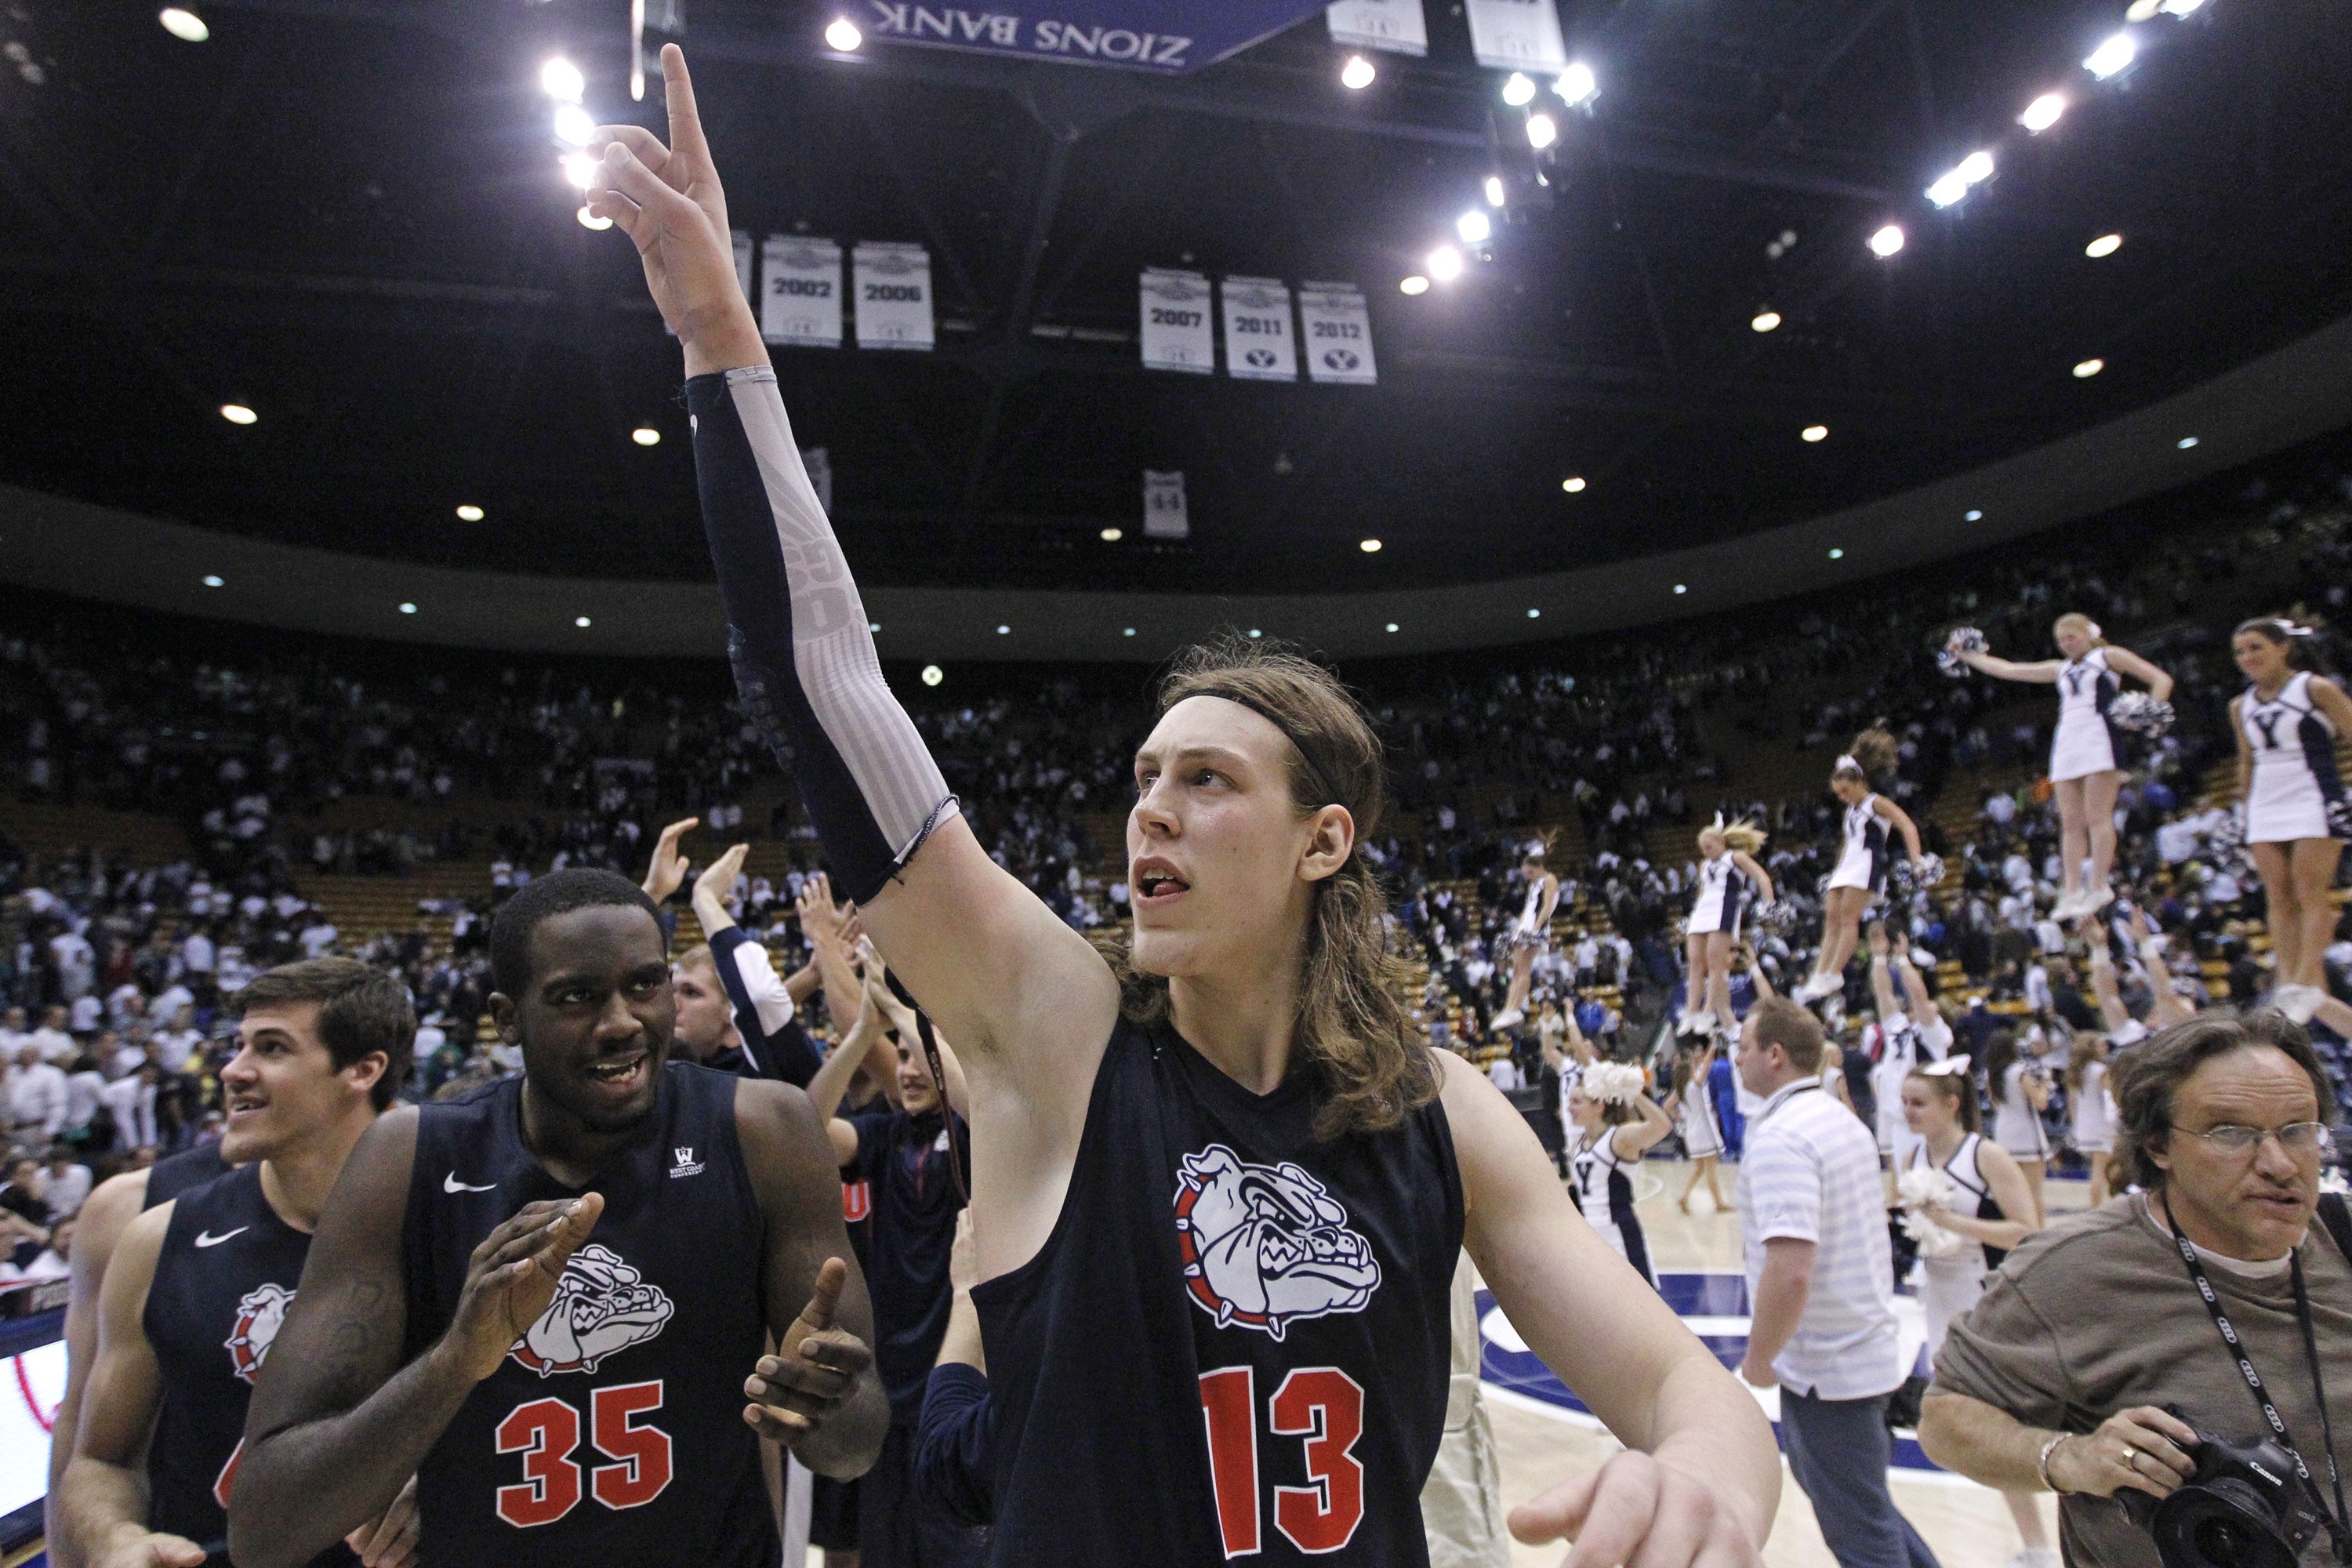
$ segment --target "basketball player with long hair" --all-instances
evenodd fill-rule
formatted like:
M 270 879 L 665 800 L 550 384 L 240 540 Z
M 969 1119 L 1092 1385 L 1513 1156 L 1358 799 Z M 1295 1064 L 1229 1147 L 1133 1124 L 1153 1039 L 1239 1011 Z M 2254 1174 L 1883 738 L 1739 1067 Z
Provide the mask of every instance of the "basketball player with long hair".
M 1560 897 L 1559 877 L 1545 866 L 1553 837 L 1549 833 L 1527 843 L 1518 873 L 1526 889 L 1522 909 L 1511 924 L 1508 938 L 1512 966 L 1505 1009 L 1494 1016 L 1490 1026 L 1498 1031 L 1510 1030 L 1523 1021 L 1531 987 L 1534 960 L 1549 947 L 1549 925 Z
M 1829 785 L 1843 806 L 1841 854 L 1824 889 L 1823 938 L 1814 971 L 1792 998 L 1808 1005 L 1837 993 L 1843 985 L 1843 973 L 1858 942 L 1862 916 L 1885 891 L 1891 862 L 1887 840 L 1897 834 L 1913 865 L 1924 869 L 1928 864 L 1916 824 L 1901 806 L 1874 790 L 1871 781 L 1892 771 L 1899 756 L 1895 737 L 1882 726 L 1874 726 L 1856 735 L 1850 749 L 1836 759 Z
M 1738 1027 L 1730 997 L 1730 960 L 1752 899 L 1759 907 L 1773 902 L 1774 888 L 1769 875 L 1755 858 L 1766 841 L 1766 833 L 1744 819 L 1727 824 L 1720 814 L 1696 836 L 1701 859 L 1685 934 L 1686 967 L 1685 1010 L 1676 1028 L 1680 1035 L 1713 1030 L 1727 1037 Z
M 977 1287 L 995 1416 L 993 1563 L 1192 1565 L 1253 1553 L 1265 1563 L 1426 1562 L 1418 1495 L 1439 1444 L 1448 1388 L 1450 1282 L 1465 1243 L 1523 1338 L 1629 1446 L 1595 1475 L 1565 1480 L 1513 1515 L 1522 1540 L 1577 1536 L 1580 1555 L 1657 1568 L 1754 1564 L 1777 1504 L 1780 1468 L 1756 1403 L 1576 1213 L 1528 1124 L 1475 1067 L 1418 1041 L 1391 983 L 1381 892 L 1357 845 L 1384 804 L 1381 746 L 1361 707 L 1318 666 L 1242 639 L 1181 657 L 1162 685 L 1160 719 L 1136 755 L 1127 846 L 1135 933 L 1116 967 L 984 850 L 885 681 L 847 564 L 802 465 L 765 350 L 735 274 L 726 209 L 679 50 L 663 49 L 671 142 L 630 126 L 604 128 L 590 205 L 635 240 L 655 300 L 683 345 L 705 523 L 729 616 L 737 679 L 753 722 L 787 754 L 835 874 L 895 973 L 956 1043 L 971 1089 Z
M 2094 913 L 2115 898 L 2109 879 L 2116 847 L 2114 806 L 2125 773 L 2121 738 L 2108 716 L 2123 675 L 2142 681 L 2158 702 L 2168 700 L 2174 681 L 2168 672 L 2127 649 L 2104 642 L 2100 627 L 2084 614 L 2068 612 L 2053 622 L 2052 636 L 2062 658 L 2022 663 L 2003 659 L 1963 644 L 1958 632 L 1947 650 L 1949 656 L 1995 679 L 2059 687 L 2060 716 L 2053 736 L 2050 772 L 2062 825 L 2062 890 L 2052 914 L 2062 922 Z
M 2267 926 L 2276 958 L 2272 1002 L 2299 1024 L 2316 1016 L 2339 1036 L 2352 1039 L 2352 1008 L 2329 994 L 2324 963 L 2338 912 L 2330 897 L 2346 837 L 2352 834 L 2352 810 L 2336 759 L 2339 737 L 2352 731 L 2352 699 L 2334 681 L 2307 668 L 2298 650 L 2314 630 L 2283 616 L 2246 620 L 2232 634 L 2232 657 L 2251 685 L 2230 703 L 2247 845 L 2265 891 Z

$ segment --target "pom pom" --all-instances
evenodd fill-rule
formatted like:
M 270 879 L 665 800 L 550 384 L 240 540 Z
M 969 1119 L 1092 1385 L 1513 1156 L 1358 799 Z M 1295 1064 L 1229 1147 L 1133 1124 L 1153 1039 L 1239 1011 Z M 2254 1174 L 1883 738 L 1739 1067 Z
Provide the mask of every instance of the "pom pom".
M 1944 675 L 1956 679 L 1963 678 L 1971 673 L 1971 668 L 1959 656 L 1964 653 L 1984 653 L 1987 648 L 1987 640 L 1981 630 L 1974 627 L 1958 627 L 1950 634 L 1944 648 L 1938 651 L 1937 658 L 1937 666 Z
M 1944 1171 L 1931 1167 L 1916 1167 L 1902 1173 L 1896 1183 L 1896 1196 L 1904 1211 L 1902 1222 L 1906 1235 L 1914 1240 L 1920 1257 L 1929 1258 L 1953 1256 L 1969 1244 L 1969 1239 L 1927 1217 L 1927 1208 L 1950 1208 L 1957 1196 L 1957 1188 Z
M 2126 731 L 2153 739 L 2167 733 L 2174 721 L 2174 710 L 2168 702 L 2161 701 L 2146 692 L 2131 691 L 2120 694 L 2110 702 L 2106 716 L 2111 723 Z
M 1765 934 L 1784 937 L 1796 929 L 1800 920 L 1799 912 L 1790 900 L 1780 898 L 1754 911 L 1752 920 L 1757 930 Z
M 1580 1082 L 1581 1090 L 1589 1097 L 1604 1104 L 1633 1104 L 1642 1097 L 1646 1083 L 1641 1068 L 1631 1064 L 1612 1062 L 1598 1062 L 1585 1068 Z

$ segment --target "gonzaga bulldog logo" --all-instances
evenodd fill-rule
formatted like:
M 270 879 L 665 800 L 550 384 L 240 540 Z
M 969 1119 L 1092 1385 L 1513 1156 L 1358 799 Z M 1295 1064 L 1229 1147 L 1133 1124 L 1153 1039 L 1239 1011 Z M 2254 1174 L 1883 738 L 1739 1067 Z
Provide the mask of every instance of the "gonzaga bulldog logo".
M 1243 1163 L 1226 1145 L 1213 1144 L 1183 1159 L 1175 1211 L 1188 1293 L 1223 1327 L 1234 1322 L 1264 1331 L 1279 1342 L 1292 1321 L 1363 1309 L 1381 1281 L 1381 1270 L 1367 1240 L 1347 1226 L 1348 1214 L 1316 1178 L 1294 1163 L 1273 1166 Z
M 240 1299 L 231 1334 L 224 1343 L 231 1357 L 234 1374 L 249 1384 L 254 1383 L 296 1293 L 276 1283 L 265 1283 Z
M 543 1378 L 558 1373 L 595 1372 L 602 1360 L 657 1335 L 674 1312 L 673 1303 L 658 1287 L 645 1282 L 638 1271 L 600 1243 L 583 1246 L 568 1262 L 549 1308 L 509 1351 L 513 1360 Z

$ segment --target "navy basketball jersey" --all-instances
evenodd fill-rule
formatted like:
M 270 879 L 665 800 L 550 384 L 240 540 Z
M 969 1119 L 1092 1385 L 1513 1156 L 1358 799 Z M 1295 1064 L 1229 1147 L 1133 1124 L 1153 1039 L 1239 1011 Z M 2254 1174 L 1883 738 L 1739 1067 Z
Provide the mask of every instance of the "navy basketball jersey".
M 142 1211 L 175 1198 L 182 1193 L 216 1179 L 230 1169 L 222 1160 L 217 1141 L 199 1145 L 157 1162 L 149 1171 L 142 1205 Z
M 1034 1259 L 975 1289 L 996 1408 L 992 1563 L 1043 1568 L 1062 1564 L 1348 1563 L 1414 1566 L 1428 1562 L 1418 1498 L 1442 1435 L 1450 1371 L 1450 1286 L 1461 1247 L 1465 1212 L 1448 1124 L 1436 1102 L 1412 1112 L 1397 1130 L 1316 1139 L 1312 1084 L 1305 1071 L 1262 1098 L 1227 1078 L 1168 1028 L 1116 1026 L 1098 1072 L 1067 1194 L 1055 1230 Z
M 671 1060 L 644 1127 L 585 1187 L 564 1186 L 531 1157 L 520 1138 L 521 1079 L 505 1079 L 453 1101 L 422 1106 L 404 1234 L 409 1357 L 442 1336 L 453 1317 L 475 1246 L 526 1203 L 601 1193 L 605 1205 L 593 1232 L 570 1260 L 551 1306 L 469 1396 L 419 1468 L 420 1558 L 430 1563 L 583 1568 L 595 1564 L 694 1563 L 698 1568 L 772 1568 L 780 1550 L 752 1429 L 742 1420 L 743 1383 L 764 1351 L 763 1227 L 739 1142 L 734 1110 L 738 1078 Z
M 142 1314 L 143 1330 L 155 1355 L 163 1397 L 146 1465 L 151 1488 L 150 1527 L 223 1552 L 227 1531 L 226 1508 L 242 1446 L 252 1386 L 298 1289 L 310 1237 L 287 1225 L 266 1200 L 257 1163 L 177 1194 Z M 350 1563 L 352 1555 L 339 1544 L 316 1559 L 320 1563 Z

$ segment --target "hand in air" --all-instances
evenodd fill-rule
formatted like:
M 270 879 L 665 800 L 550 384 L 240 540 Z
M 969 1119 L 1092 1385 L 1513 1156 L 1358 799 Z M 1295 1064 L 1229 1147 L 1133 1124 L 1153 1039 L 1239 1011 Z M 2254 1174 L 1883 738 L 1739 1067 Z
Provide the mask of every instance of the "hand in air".
M 1618 1453 L 1596 1473 L 1562 1483 L 1510 1512 L 1507 1524 L 1514 1538 L 1529 1544 L 1572 1539 L 1563 1568 L 1615 1568 L 1621 1564 L 1638 1564 L 1638 1568 L 1760 1568 L 1762 1556 L 1738 1517 L 1706 1482 L 1671 1464 L 1633 1449 Z
M 749 844 L 739 843 L 730 847 L 697 878 L 694 896 L 698 900 L 706 899 L 723 906 L 731 894 L 748 853 Z
M 347 1534 L 344 1543 L 360 1560 L 362 1568 L 415 1568 L 419 1533 L 415 1477 L 411 1478 L 387 1510 L 376 1519 Z
M 460 1360 L 461 1368 L 476 1382 L 488 1378 L 551 1304 L 567 1262 L 593 1229 L 604 1204 L 601 1194 L 591 1193 L 574 1200 L 533 1202 L 491 1231 L 473 1251 L 467 1278 L 445 1343 Z
M 829 879 L 824 872 L 814 872 L 807 878 L 795 901 L 795 910 L 804 935 L 812 943 L 821 940 L 839 940 L 845 921 L 845 907 L 837 908 L 831 900 Z
M 820 1268 L 812 1298 L 780 1341 L 778 1354 L 762 1357 L 743 1387 L 752 1403 L 744 1409 L 745 1419 L 765 1437 L 787 1447 L 814 1433 L 847 1401 L 874 1358 L 870 1347 L 852 1334 L 834 1326 L 834 1313 L 848 1276 L 846 1263 L 829 1258 Z
M 658 905 L 672 897 L 683 883 L 689 865 L 688 859 L 678 852 L 677 844 L 682 835 L 698 825 L 698 817 L 690 817 L 668 824 L 659 835 L 643 886 L 644 889 Z

